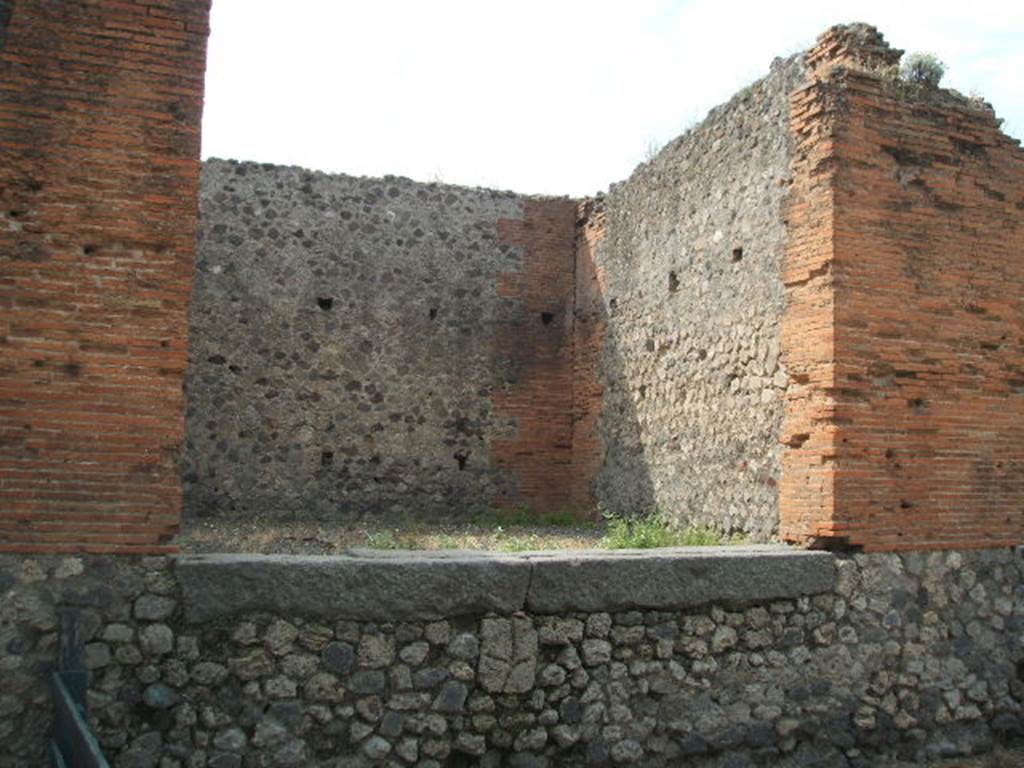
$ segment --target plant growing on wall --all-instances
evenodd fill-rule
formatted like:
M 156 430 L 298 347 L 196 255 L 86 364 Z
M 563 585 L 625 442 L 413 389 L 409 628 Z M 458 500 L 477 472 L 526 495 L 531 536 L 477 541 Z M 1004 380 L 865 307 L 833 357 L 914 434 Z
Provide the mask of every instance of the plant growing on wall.
M 718 532 L 704 526 L 690 526 L 686 528 L 680 528 L 673 524 L 661 510 L 656 509 L 635 517 L 623 517 L 607 511 L 602 513 L 608 523 L 606 535 L 601 539 L 601 547 L 608 549 L 643 549 L 686 546 L 714 546 L 730 543 Z
M 932 88 L 937 88 L 946 71 L 946 65 L 933 54 L 917 52 L 908 55 L 902 60 L 900 68 L 900 78 L 907 82 Z

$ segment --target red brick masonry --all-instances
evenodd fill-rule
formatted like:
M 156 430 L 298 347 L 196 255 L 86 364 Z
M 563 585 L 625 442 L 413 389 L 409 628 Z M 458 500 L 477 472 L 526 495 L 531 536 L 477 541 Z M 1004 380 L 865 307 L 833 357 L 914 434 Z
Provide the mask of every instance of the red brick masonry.
M 785 279 L 789 299 L 784 332 L 786 363 L 796 383 L 790 394 L 781 496 L 782 536 L 796 542 L 837 539 L 872 550 L 984 547 L 1018 544 L 1024 537 L 1024 153 L 1018 142 L 1004 135 L 989 108 L 943 92 L 905 84 L 877 70 L 899 58 L 870 27 L 871 35 L 853 41 L 842 29 L 827 32 L 807 58 L 815 80 L 793 97 L 792 119 L 797 151 Z
M 203 0 L 107 0 L 103 1 L 17 0 L 0 53 L 0 381 L 0 551 L 91 551 L 150 552 L 164 550 L 177 528 L 181 495 L 176 453 L 183 434 L 183 379 L 187 358 L 187 306 L 191 285 L 197 215 L 199 140 L 209 3 Z
M 494 442 L 492 462 L 509 472 L 517 484 L 508 497 L 495 500 L 499 506 L 507 508 L 522 505 L 539 512 L 558 512 L 572 509 L 572 388 L 574 249 L 577 202 L 567 199 L 539 199 L 526 202 L 523 219 L 499 221 L 499 240 L 522 250 L 522 268 L 500 276 L 498 292 L 514 302 L 513 318 L 496 328 L 495 353 L 508 369 L 507 382 L 493 395 L 494 413 L 514 419 L 518 426 L 514 437 Z

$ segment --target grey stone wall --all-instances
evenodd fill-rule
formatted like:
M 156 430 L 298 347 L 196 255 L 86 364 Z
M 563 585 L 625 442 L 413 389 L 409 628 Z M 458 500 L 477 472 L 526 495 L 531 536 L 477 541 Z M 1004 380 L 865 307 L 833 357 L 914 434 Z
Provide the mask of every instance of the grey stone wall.
M 191 311 L 191 355 L 185 460 L 186 511 L 189 516 L 232 513 L 331 518 L 387 512 L 429 516 L 462 515 L 484 510 L 491 499 L 515 497 L 515 479 L 495 468 L 493 445 L 516 434 L 515 420 L 495 415 L 492 396 L 519 382 L 506 357 L 496 351 L 496 328 L 526 326 L 517 302 L 498 295 L 502 276 L 523 267 L 520 250 L 500 241 L 498 220 L 522 219 L 526 198 L 504 193 L 386 179 L 359 179 L 288 168 L 209 161 L 203 171 L 198 271 Z M 601 508 L 621 515 L 660 510 L 672 518 L 764 541 L 775 537 L 778 517 L 779 438 L 787 376 L 779 361 L 779 326 L 782 310 L 783 207 L 790 166 L 788 96 L 803 80 L 802 63 L 796 58 L 776 62 L 770 72 L 609 191 L 598 206 L 607 228 L 593 255 L 606 287 L 595 320 L 605 328 L 598 379 L 603 391 L 598 432 L 604 459 L 592 487 Z M 550 314 L 572 316 L 572 295 Z
M 490 394 L 514 375 L 494 350 L 494 325 L 515 320 L 516 304 L 497 296 L 498 275 L 519 269 L 521 253 L 498 241 L 497 220 L 522 217 L 523 198 L 508 193 L 413 182 L 402 178 L 366 179 L 273 166 L 210 160 L 202 170 L 200 245 L 191 315 L 185 467 L 186 514 L 190 516 L 231 513 L 330 518 L 382 512 L 455 516 L 481 510 L 490 498 L 508 491 L 508 480 L 491 467 L 490 442 L 514 433 L 516 424 L 493 413 Z
M 783 203 L 788 189 L 790 162 L 788 97 L 804 80 L 800 59 L 776 60 L 769 75 L 710 113 L 702 123 L 666 146 L 654 159 L 638 168 L 628 180 L 611 188 L 603 203 L 607 229 L 594 258 L 606 281 L 604 308 L 606 328 L 601 376 L 604 393 L 599 431 L 607 455 L 595 486 L 598 501 L 610 511 L 628 515 L 657 508 L 673 518 L 767 540 L 777 532 L 778 440 L 788 376 L 780 366 L 779 325 L 783 308 L 782 261 L 785 238 Z
M 43 677 L 55 657 L 59 614 L 75 616 L 91 673 L 90 717 L 114 766 L 138 768 L 273 766 L 510 766 L 691 765 L 703 768 L 734 766 L 880 766 L 897 757 L 910 760 L 985 752 L 1000 742 L 1024 737 L 1024 595 L 1021 551 L 1007 550 L 865 555 L 839 558 L 819 552 L 799 560 L 815 574 L 823 557 L 836 569 L 825 581 L 811 577 L 810 594 L 758 592 L 757 578 L 746 578 L 750 591 L 664 610 L 615 607 L 611 610 L 476 612 L 416 618 L 354 619 L 324 594 L 316 617 L 305 609 L 210 613 L 192 621 L 200 585 L 171 560 L 0 556 L 0 767 L 38 765 L 50 712 Z M 717 554 L 672 554 L 683 566 L 701 571 Z M 765 581 L 791 560 L 764 552 Z M 386 616 L 388 599 L 369 581 L 361 588 Z M 419 610 L 437 610 L 426 595 Z

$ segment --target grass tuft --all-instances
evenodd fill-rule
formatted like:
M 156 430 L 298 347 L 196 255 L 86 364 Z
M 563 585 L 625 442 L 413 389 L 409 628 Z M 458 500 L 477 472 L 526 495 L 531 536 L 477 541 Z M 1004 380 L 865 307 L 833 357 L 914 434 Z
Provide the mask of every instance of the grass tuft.
M 385 529 L 377 531 L 367 531 L 365 534 L 365 547 L 372 549 L 392 550 L 402 548 L 402 545 L 395 533 L 390 530 Z
M 530 535 L 522 536 L 503 536 L 498 538 L 498 545 L 501 551 L 510 552 L 519 552 L 543 549 L 544 546 L 536 535 Z
M 682 529 L 676 527 L 661 513 L 657 511 L 642 517 L 630 518 L 607 515 L 608 523 L 607 532 L 599 544 L 605 549 L 644 549 L 685 546 L 714 546 L 730 543 L 736 543 L 738 539 L 727 539 L 719 532 L 707 526 L 692 526 Z

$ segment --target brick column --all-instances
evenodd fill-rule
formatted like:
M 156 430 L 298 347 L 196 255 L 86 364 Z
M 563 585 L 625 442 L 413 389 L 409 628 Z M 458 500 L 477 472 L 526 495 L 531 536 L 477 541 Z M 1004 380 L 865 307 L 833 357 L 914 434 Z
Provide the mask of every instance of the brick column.
M 0 230 L 0 551 L 154 552 L 166 550 L 178 524 L 181 498 L 177 453 L 183 438 L 183 377 L 187 361 L 187 306 L 191 285 L 197 218 L 200 125 L 209 3 L 203 0 L 132 0 L 80 2 L 16 0 L 0 38 Z
M 790 394 L 781 505 L 783 538 L 803 543 L 848 544 L 868 550 L 892 550 L 1007 546 L 1024 541 L 1024 231 L 1024 155 L 1018 142 L 1003 134 L 989 106 L 948 91 L 902 82 L 893 71 L 899 57 L 873 28 L 857 25 L 828 30 L 807 57 L 813 81 L 794 96 L 792 124 L 797 147 L 786 270 L 788 302 L 784 333 L 785 359 L 797 386 Z
M 572 439 L 574 242 L 577 203 L 570 199 L 533 199 L 526 201 L 522 219 L 499 220 L 499 240 L 522 251 L 522 268 L 499 276 L 498 293 L 515 304 L 509 320 L 498 325 L 495 335 L 495 354 L 508 371 L 507 381 L 493 396 L 495 414 L 516 421 L 515 435 L 494 441 L 492 462 L 514 478 L 514 487 L 506 497 L 493 500 L 501 508 L 524 506 L 534 512 L 556 512 L 572 510 Z

